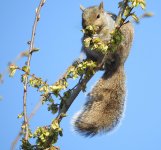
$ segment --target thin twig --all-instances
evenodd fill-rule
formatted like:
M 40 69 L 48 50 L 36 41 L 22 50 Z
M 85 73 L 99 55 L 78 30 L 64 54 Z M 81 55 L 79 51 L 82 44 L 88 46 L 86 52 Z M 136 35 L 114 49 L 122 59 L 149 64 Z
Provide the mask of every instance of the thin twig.
M 121 24 L 121 20 L 125 10 L 128 4 L 128 0 L 123 0 L 123 4 L 122 7 L 121 7 L 116 19 L 115 26 L 116 27 L 117 27 Z
M 40 13 L 41 9 L 44 4 L 45 1 L 43 0 L 41 0 L 37 9 L 36 8 L 36 13 L 34 23 L 32 29 L 31 42 L 30 40 L 29 52 L 28 59 L 26 65 L 29 69 L 30 68 L 30 64 L 32 55 L 32 51 L 34 47 L 34 41 L 36 32 L 36 28 L 39 20 L 40 18 Z M 27 103 L 26 105 L 27 99 L 27 90 L 28 84 L 27 86 L 28 80 L 28 75 L 27 78 L 25 80 L 24 85 L 23 100 L 23 110 L 24 116 L 25 132 L 25 138 L 26 142 L 28 139 L 29 130 L 28 127 L 29 122 L 28 124 L 27 111 Z
M 43 99 L 42 97 L 35 106 L 31 113 L 30 114 L 28 118 L 29 122 L 32 118 L 36 113 L 42 105 Z
M 42 104 L 43 98 L 41 98 L 37 103 L 34 108 L 30 114 L 28 118 L 28 120 L 29 122 L 36 113 L 38 111 Z M 21 129 L 18 134 L 14 140 L 11 145 L 11 150 L 14 150 L 17 143 L 23 134 L 23 133 L 22 129 Z
M 14 150 L 16 145 L 18 142 L 23 133 L 22 130 L 18 133 L 18 134 L 15 139 L 12 143 L 11 146 L 11 150 Z

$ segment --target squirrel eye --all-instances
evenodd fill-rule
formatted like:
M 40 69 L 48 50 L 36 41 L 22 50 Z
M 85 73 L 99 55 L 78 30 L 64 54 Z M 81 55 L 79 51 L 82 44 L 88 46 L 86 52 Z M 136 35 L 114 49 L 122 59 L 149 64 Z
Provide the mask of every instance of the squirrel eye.
M 99 15 L 98 13 L 97 18 L 100 18 L 100 14 Z

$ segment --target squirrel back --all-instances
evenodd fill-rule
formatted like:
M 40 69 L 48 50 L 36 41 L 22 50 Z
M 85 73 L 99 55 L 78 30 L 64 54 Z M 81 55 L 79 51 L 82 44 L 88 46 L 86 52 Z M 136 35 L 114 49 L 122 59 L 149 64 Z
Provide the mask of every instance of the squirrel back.
M 99 133 L 106 132 L 107 132 L 113 129 L 119 122 L 124 110 L 125 96 L 126 95 L 125 84 L 124 62 L 125 62 L 128 56 L 131 46 L 134 32 L 132 24 L 130 22 L 125 24 L 121 27 L 121 31 L 124 37 L 124 38 L 120 45 L 118 45 L 118 49 L 114 52 L 110 54 L 105 63 L 108 62 L 105 68 L 105 72 L 102 77 L 97 83 L 89 94 L 88 93 L 87 101 L 84 106 L 81 112 L 76 117 L 74 121 L 75 130 L 82 134 L 86 136 L 93 136 Z M 103 54 L 98 53 L 88 49 L 83 48 L 83 50 L 86 54 L 88 58 L 96 61 L 100 61 L 101 58 L 102 60 Z M 101 3 L 97 8 L 100 12 L 100 10 L 103 10 L 103 3 Z M 104 28 L 109 28 L 110 21 L 108 24 L 104 24 L 104 22 L 102 23 Z M 90 13 L 92 8 L 91 6 L 89 11 Z M 99 34 L 104 34 L 102 33 L 97 33 L 100 38 Z M 88 8 L 87 7 L 86 12 L 87 14 L 88 10 Z M 96 11 L 92 13 L 99 13 Z M 96 8 L 97 7 L 93 7 L 95 10 Z M 107 36 L 106 34 L 102 36 Z M 111 17 L 114 15 L 110 15 Z M 114 25 L 112 21 L 113 27 Z M 103 27 L 102 30 L 104 30 Z M 106 37 L 103 38 L 106 39 Z

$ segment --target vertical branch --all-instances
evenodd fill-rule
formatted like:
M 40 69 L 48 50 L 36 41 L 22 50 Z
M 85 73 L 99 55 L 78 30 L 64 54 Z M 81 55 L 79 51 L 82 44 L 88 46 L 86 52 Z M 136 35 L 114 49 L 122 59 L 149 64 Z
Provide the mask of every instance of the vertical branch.
M 29 48 L 29 52 L 28 59 L 26 63 L 27 68 L 30 68 L 30 64 L 32 55 L 32 51 L 34 47 L 34 41 L 36 32 L 36 28 L 39 20 L 40 20 L 40 13 L 41 9 L 45 2 L 45 0 L 41 0 L 39 4 L 38 8 L 36 8 L 36 13 L 34 23 L 32 29 L 31 41 L 28 43 L 30 44 Z M 24 83 L 23 101 L 23 109 L 24 117 L 25 133 L 25 139 L 27 142 L 29 133 L 28 125 L 27 110 L 27 104 L 26 106 L 27 98 L 27 89 L 28 77 L 27 77 Z
M 41 100 L 39 100 L 37 104 L 36 104 L 34 108 L 30 114 L 28 118 L 28 121 L 30 121 L 37 111 L 42 104 L 42 99 L 43 101 L 42 97 Z M 17 143 L 23 134 L 23 132 L 22 127 L 21 129 L 16 137 L 13 141 L 11 145 L 11 150 L 14 150 Z

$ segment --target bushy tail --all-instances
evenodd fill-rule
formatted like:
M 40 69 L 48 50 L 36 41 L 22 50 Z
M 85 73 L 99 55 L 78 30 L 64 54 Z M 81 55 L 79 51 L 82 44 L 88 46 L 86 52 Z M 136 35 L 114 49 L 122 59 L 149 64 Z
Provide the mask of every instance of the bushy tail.
M 123 65 L 122 65 L 118 67 L 116 71 L 110 73 L 106 72 L 105 72 L 103 76 L 97 83 L 88 96 L 87 101 L 84 106 L 84 107 L 77 117 L 75 118 L 74 123 L 75 130 L 86 136 L 93 136 L 99 133 L 103 132 L 107 132 L 113 129 L 118 123 L 123 113 L 124 108 L 125 94 L 125 78 L 124 69 Z

